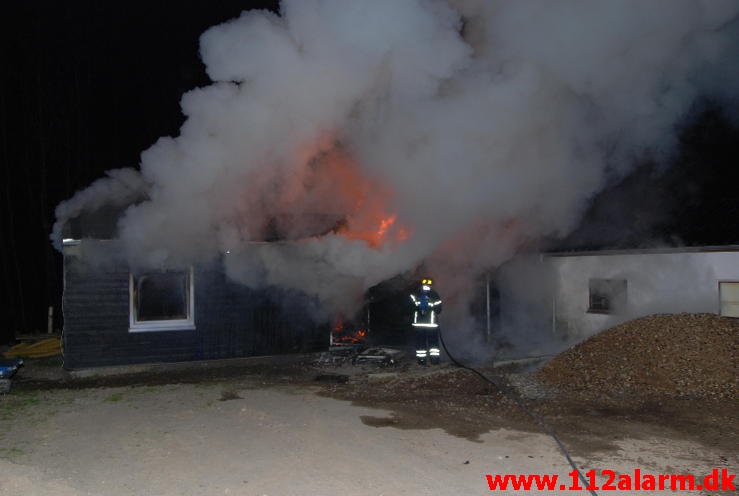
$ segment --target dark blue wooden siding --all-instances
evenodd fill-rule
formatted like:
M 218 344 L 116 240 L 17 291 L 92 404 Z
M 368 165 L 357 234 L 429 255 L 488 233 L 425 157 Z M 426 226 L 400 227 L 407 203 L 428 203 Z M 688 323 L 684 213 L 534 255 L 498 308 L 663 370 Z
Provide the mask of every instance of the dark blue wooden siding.
M 63 297 L 64 329 L 63 339 L 65 367 L 69 368 L 154 362 L 166 362 L 241 357 L 317 350 L 327 346 L 327 331 L 310 320 L 310 300 L 303 295 L 281 291 L 256 291 L 230 281 L 217 266 L 194 268 L 194 308 L 195 330 L 143 332 L 129 333 L 129 272 L 125 266 L 116 267 L 92 268 L 77 255 L 68 255 L 64 257 L 65 285 Z

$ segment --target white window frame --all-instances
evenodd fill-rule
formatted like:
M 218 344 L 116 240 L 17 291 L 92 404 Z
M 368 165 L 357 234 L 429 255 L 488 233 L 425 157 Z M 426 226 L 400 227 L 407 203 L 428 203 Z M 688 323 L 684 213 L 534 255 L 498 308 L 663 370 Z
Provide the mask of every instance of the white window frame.
M 719 304 L 719 308 L 718 315 L 734 318 L 739 318 L 739 315 L 732 315 L 724 313 L 724 308 L 727 301 L 724 297 L 722 293 L 722 285 L 739 285 L 739 280 L 719 280 L 718 282 Z
M 194 311 L 194 272 L 191 266 L 187 272 L 188 281 L 187 296 L 187 318 L 183 319 L 152 320 L 142 321 L 136 321 L 135 300 L 135 278 L 133 273 L 129 273 L 129 332 L 133 333 L 144 332 L 175 331 L 182 331 L 195 330 Z

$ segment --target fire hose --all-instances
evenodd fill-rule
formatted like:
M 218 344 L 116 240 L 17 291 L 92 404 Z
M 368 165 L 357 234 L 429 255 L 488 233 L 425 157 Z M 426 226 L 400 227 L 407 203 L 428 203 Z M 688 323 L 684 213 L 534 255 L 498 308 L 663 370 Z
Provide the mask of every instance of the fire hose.
M 589 487 L 589 482 L 571 457 L 569 452 L 552 427 L 535 411 L 526 405 L 518 393 L 506 386 L 494 378 L 488 377 L 472 367 L 461 363 L 450 353 L 446 345 L 440 327 L 439 334 L 440 342 L 447 355 L 454 364 L 475 374 L 485 381 L 492 385 L 505 396 L 512 401 L 523 411 L 536 421 L 539 425 L 555 442 L 571 467 L 576 471 L 579 477 L 586 487 Z M 591 495 L 598 496 L 594 490 L 588 489 Z

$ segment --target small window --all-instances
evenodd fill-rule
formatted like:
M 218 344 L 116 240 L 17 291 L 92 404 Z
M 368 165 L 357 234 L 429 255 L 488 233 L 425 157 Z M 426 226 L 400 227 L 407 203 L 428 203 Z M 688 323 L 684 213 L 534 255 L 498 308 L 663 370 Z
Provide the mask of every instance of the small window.
M 626 304 L 627 285 L 627 281 L 622 279 L 590 279 L 589 284 L 589 303 L 588 312 L 593 313 L 610 314 L 617 313 L 625 308 Z
M 720 281 L 719 284 L 720 306 L 720 315 L 730 317 L 734 317 L 739 318 L 739 281 Z
M 193 282 L 192 271 L 182 271 L 153 272 L 130 275 L 130 332 L 137 332 L 169 330 L 183 330 L 194 329 L 193 306 Z

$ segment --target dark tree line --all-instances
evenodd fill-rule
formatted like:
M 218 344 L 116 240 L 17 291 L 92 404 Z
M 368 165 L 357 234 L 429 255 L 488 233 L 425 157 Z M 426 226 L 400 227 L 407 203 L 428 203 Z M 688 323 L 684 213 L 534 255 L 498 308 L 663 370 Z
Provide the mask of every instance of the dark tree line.
M 176 135 L 182 122 L 178 101 L 185 91 L 209 83 L 198 55 L 198 36 L 208 27 L 234 17 L 251 6 L 275 9 L 275 2 L 248 2 L 233 0 L 170 2 L 159 0 L 117 3 L 80 0 L 67 2 L 33 0 L 5 5 L 0 24 L 0 53 L 2 64 L 0 83 L 0 163 L 2 167 L 2 206 L 0 213 L 2 300 L 6 309 L 0 331 L 0 344 L 10 340 L 14 333 L 46 332 L 48 306 L 56 307 L 55 328 L 61 327 L 62 264 L 60 255 L 48 241 L 56 205 L 101 176 L 105 170 L 137 165 L 140 153 L 162 136 Z

